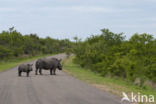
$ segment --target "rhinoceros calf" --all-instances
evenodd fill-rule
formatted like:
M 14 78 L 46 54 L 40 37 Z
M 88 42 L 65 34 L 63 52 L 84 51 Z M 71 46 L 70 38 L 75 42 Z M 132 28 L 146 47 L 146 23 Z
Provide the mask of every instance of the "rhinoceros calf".
M 22 72 L 26 72 L 28 78 L 30 72 L 33 70 L 32 65 L 34 64 L 21 64 L 20 66 L 19 64 L 18 71 L 18 75 L 21 76 L 22 74 Z

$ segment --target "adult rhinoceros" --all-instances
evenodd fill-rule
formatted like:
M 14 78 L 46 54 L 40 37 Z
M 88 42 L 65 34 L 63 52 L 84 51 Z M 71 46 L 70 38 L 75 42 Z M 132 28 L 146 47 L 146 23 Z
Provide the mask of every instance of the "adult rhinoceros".
M 39 72 L 42 76 L 42 69 L 46 70 L 50 70 L 50 75 L 53 75 L 51 74 L 56 75 L 56 68 L 59 68 L 57 69 L 62 70 L 61 59 L 59 60 L 55 58 L 52 58 L 48 59 L 44 58 L 42 59 L 38 59 L 36 62 L 36 76 L 38 74 L 38 70 L 39 68 Z

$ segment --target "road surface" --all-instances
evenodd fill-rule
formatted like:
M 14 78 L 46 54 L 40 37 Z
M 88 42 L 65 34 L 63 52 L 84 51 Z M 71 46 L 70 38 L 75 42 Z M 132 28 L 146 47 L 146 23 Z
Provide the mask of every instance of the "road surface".
M 9 70 L 0 73 L 0 104 L 121 104 L 120 102 L 120 98 L 111 94 L 107 92 L 102 91 L 79 80 L 74 78 L 66 73 L 62 71 L 57 70 L 56 74 L 58 74 L 56 76 L 52 75 L 49 75 L 49 71 L 43 70 L 43 75 L 35 75 L 35 70 L 34 70 L 30 73 L 30 77 L 26 77 L 26 75 L 24 72 L 22 77 L 18 77 L 17 71 L 17 67 L 16 67 Z M 64 58 L 66 56 L 63 54 L 59 54 L 52 57 L 60 58 Z M 34 63 L 35 65 L 35 62 L 30 62 Z M 33 66 L 34 69 L 34 64 Z

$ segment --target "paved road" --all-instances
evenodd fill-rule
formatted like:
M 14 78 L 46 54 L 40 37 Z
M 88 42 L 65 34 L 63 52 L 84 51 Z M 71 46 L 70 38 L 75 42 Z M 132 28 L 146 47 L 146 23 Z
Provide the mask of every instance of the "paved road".
M 30 75 L 32 77 L 24 77 L 26 76 L 24 73 L 22 77 L 18 77 L 17 74 L 17 67 L 10 70 L 5 71 L 0 73 L 0 104 L 120 104 L 120 98 L 109 93 L 100 90 L 81 81 L 74 78 L 66 73 L 62 71 L 57 70 L 56 76 L 52 75 L 53 76 L 49 75 L 49 71 L 47 71 L 43 70 L 43 75 L 35 75 L 35 71 L 31 72 Z M 59 54 L 52 57 L 63 58 L 66 56 L 64 54 Z M 34 63 L 36 62 L 32 62 L 30 63 Z

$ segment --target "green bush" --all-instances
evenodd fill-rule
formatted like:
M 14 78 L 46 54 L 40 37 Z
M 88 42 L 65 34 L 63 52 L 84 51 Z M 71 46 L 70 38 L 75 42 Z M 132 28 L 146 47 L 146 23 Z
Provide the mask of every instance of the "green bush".
M 76 62 L 80 64 L 83 67 L 87 67 L 92 71 L 100 74 L 103 76 L 109 76 L 122 78 L 131 81 L 135 81 L 136 78 L 140 78 L 142 80 L 151 80 L 155 82 L 156 82 L 156 40 L 152 35 L 144 33 L 145 34 L 134 34 L 129 40 L 125 40 L 125 36 L 121 33 L 118 34 L 111 32 L 107 29 L 101 29 L 102 33 L 98 35 L 94 36 L 94 35 L 90 37 L 84 41 L 77 41 L 77 44 L 75 45 L 74 52 L 76 55 Z
M 14 27 L 13 27 L 8 30 L 10 31 L 2 31 L 0 34 L 0 56 L 1 60 L 6 59 L 8 59 L 12 57 L 30 56 L 34 56 L 40 54 L 48 54 L 64 52 L 66 49 L 66 48 L 70 49 L 71 48 L 73 43 L 67 39 L 61 40 L 55 39 L 48 37 L 44 38 L 40 38 L 35 34 L 31 34 L 23 35 L 15 30 L 14 31 Z

